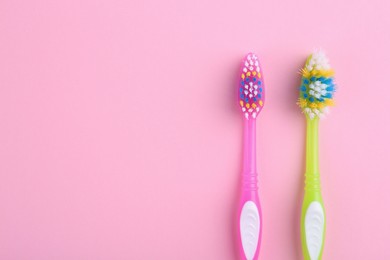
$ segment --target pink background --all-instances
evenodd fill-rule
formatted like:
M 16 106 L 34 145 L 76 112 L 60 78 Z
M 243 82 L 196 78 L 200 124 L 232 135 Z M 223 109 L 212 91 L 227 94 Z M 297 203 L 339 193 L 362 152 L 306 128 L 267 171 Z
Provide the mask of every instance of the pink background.
M 258 120 L 258 159 L 264 222 L 263 241 L 259 258 L 280 260 L 301 259 L 299 232 L 300 203 L 303 193 L 304 147 L 305 120 L 295 104 L 300 77 L 297 73 L 307 55 L 316 47 L 323 47 L 330 57 L 339 87 L 336 97 L 337 104 L 329 118 L 321 123 L 320 150 L 323 192 L 327 213 L 327 235 L 323 259 L 390 259 L 390 191 L 389 187 L 390 135 L 389 103 L 390 99 L 390 26 L 389 5 L 386 0 L 331 1 L 211 1 L 207 0 L 125 1 L 101 1 L 1 0 L 0 8 L 0 260 L 121 259 L 146 259 L 223 260 L 238 259 L 232 229 L 237 205 L 241 162 L 242 128 L 241 115 L 236 103 L 235 90 L 240 59 L 250 50 L 260 55 L 266 82 L 267 94 L 265 107 Z

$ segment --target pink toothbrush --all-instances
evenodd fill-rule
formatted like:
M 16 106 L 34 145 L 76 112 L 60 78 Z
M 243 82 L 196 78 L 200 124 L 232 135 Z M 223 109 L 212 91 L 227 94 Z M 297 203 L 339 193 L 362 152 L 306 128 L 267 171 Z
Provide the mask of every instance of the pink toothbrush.
M 243 260 L 252 260 L 258 258 L 261 241 L 262 224 L 261 210 L 258 192 L 256 162 L 256 117 L 260 112 L 264 104 L 264 82 L 258 58 L 255 54 L 249 53 L 243 60 L 240 72 L 240 79 L 238 89 L 239 104 L 244 115 L 244 140 L 243 159 L 242 186 L 241 197 L 239 207 L 239 224 L 240 258 Z

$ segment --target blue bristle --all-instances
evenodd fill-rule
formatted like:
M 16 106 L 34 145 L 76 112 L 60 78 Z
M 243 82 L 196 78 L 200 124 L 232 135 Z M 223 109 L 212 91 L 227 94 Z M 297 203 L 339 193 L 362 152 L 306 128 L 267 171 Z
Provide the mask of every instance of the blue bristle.
M 243 88 L 241 88 L 240 87 L 239 92 L 243 92 Z
M 304 92 L 303 96 L 305 99 L 309 96 L 305 93 Z
M 262 85 L 262 81 L 260 79 L 258 82 L 259 86 Z
M 300 90 L 301 88 L 301 91 L 306 91 L 306 87 L 305 86 L 301 86 Z
M 255 83 L 257 79 L 254 77 L 253 80 Z
M 256 97 L 254 97 L 253 100 L 256 101 L 257 101 Z
M 310 78 L 310 81 L 316 81 L 316 76 L 315 78 L 314 76 Z
M 240 97 L 242 99 L 244 99 L 244 94 L 241 94 Z
M 261 94 L 258 94 L 257 97 L 260 98 L 261 98 Z
M 333 79 L 332 78 L 328 78 L 324 80 L 324 83 L 328 85 L 333 84 Z
M 327 93 L 325 96 L 325 98 L 332 98 L 332 94 L 331 93 Z
M 309 100 L 310 102 L 314 102 L 314 98 L 312 97 L 310 97 Z
M 262 92 L 264 90 L 261 88 L 259 88 L 259 91 Z
M 325 89 L 328 91 L 334 91 L 334 87 L 332 86 L 330 86 Z
M 243 81 L 241 81 L 241 85 L 244 86 L 245 84 L 245 82 Z
M 324 102 L 324 99 L 322 98 L 320 98 L 316 100 L 319 100 L 317 101 Z
M 325 78 L 321 76 L 321 77 L 318 78 L 319 81 L 324 82 Z
M 246 82 L 250 82 L 248 81 L 250 80 L 247 76 L 246 81 Z
M 309 84 L 309 80 L 305 78 L 303 80 L 303 84 L 306 84 L 304 85 Z
M 246 97 L 245 102 L 248 102 L 250 100 L 247 98 Z

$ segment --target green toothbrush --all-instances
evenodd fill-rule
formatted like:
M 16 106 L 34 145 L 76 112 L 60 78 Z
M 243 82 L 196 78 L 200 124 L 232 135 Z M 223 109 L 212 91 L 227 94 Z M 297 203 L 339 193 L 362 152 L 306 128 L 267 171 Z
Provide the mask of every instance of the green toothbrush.
M 305 184 L 305 192 L 302 209 L 301 226 L 301 235 L 304 260 L 316 260 L 321 259 L 323 249 L 326 223 L 325 222 L 325 212 L 320 187 L 320 182 L 318 152 L 318 126 L 320 118 L 327 114 L 329 106 L 333 105 L 333 96 L 335 89 L 333 75 L 334 73 L 329 66 L 328 59 L 322 51 L 316 51 L 308 57 L 305 66 L 301 71 L 302 76 L 302 80 L 300 88 L 300 96 L 298 100 L 298 104 L 306 116 L 307 123 L 306 144 L 306 161 Z

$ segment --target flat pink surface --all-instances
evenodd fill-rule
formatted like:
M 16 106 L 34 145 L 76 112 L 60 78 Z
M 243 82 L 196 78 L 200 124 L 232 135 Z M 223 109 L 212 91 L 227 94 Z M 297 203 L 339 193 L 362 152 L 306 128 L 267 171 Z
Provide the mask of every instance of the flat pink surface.
M 300 203 L 303 193 L 304 147 L 305 120 L 295 103 L 298 94 L 299 76 L 297 72 L 310 52 L 317 46 L 326 50 L 336 71 L 339 88 L 331 115 L 321 123 L 320 150 L 323 192 L 327 215 L 327 235 L 323 259 L 390 259 L 390 188 L 390 117 L 389 113 L 390 87 L 390 27 L 389 4 L 386 0 L 338 1 L 200 1 L 196 0 L 136 1 L 100 1 L 2 0 L 0 7 L 0 260 L 71 260 L 86 259 L 233 260 L 238 258 L 233 233 L 241 166 L 242 122 L 235 95 L 240 59 L 250 50 L 260 55 L 266 82 L 266 104 L 258 119 L 258 158 L 264 226 L 260 259 L 275 260 L 301 259 L 299 232 Z

